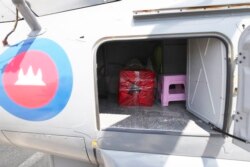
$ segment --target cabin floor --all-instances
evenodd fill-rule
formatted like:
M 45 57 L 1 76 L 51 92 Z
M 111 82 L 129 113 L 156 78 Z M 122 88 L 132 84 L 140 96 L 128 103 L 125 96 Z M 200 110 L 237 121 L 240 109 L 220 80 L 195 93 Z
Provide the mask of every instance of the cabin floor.
M 156 102 L 152 107 L 144 107 L 140 106 L 130 107 L 124 107 L 120 106 L 117 102 L 117 98 L 113 97 L 110 97 L 106 99 L 99 99 L 100 121 L 100 125 L 102 130 L 110 130 L 129 131 L 133 130 L 140 131 L 146 131 L 180 135 L 191 135 L 208 136 L 213 133 L 213 134 L 217 134 L 217 132 L 213 131 L 209 125 L 197 117 L 192 114 L 187 110 L 186 111 L 185 102 L 174 102 L 170 103 L 168 107 L 161 106 L 160 102 Z

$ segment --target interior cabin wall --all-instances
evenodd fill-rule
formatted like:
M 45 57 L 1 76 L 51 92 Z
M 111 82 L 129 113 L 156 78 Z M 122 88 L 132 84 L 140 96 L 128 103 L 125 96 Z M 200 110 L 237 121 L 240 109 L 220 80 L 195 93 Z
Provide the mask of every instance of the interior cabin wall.
M 139 60 L 144 67 L 148 69 L 153 70 L 159 75 L 162 74 L 167 75 L 182 74 L 186 74 L 187 54 L 187 39 L 167 39 L 163 40 L 143 41 L 119 41 L 106 43 L 101 46 L 98 50 L 97 55 L 97 61 L 98 85 L 99 97 L 106 97 L 111 94 L 112 95 L 117 95 L 118 91 L 119 79 L 119 74 L 121 70 L 125 68 L 130 61 L 134 59 Z
M 187 64 L 187 39 L 166 39 L 168 40 L 163 40 L 163 61 L 162 65 L 163 69 L 162 70 L 162 74 L 167 75 L 175 75 L 186 74 Z
M 136 59 L 140 61 L 144 67 L 152 68 L 148 64 L 150 56 L 153 54 L 155 47 L 161 43 L 161 41 L 123 41 L 121 42 L 111 42 L 103 44 L 98 50 L 97 55 L 97 59 L 98 89 L 99 97 L 106 97 L 111 94 L 112 95 L 117 95 L 118 91 L 119 79 L 119 74 L 122 69 L 126 68 L 126 66 L 131 60 Z

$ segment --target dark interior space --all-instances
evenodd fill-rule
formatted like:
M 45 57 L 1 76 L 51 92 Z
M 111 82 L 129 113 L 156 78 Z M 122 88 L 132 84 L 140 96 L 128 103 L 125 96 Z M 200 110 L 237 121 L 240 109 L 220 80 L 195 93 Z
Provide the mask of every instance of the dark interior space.
M 118 41 L 114 41 L 105 43 L 100 46 L 97 52 L 97 76 L 98 88 L 99 112 L 101 128 L 107 130 L 145 130 L 166 132 L 187 134 L 202 134 L 206 135 L 212 133 L 212 131 L 208 125 L 187 110 L 185 101 L 177 101 L 170 102 L 168 106 L 162 106 L 161 103 L 159 91 L 160 84 L 160 76 L 165 75 L 185 75 L 186 73 L 187 65 L 188 39 L 181 38 L 179 39 L 166 39 L 144 40 Z M 148 106 L 140 105 L 121 105 L 119 100 L 119 89 L 121 78 L 121 71 L 126 70 L 136 71 L 137 70 L 147 70 L 155 74 L 155 84 L 153 88 L 153 104 Z M 178 86 L 182 91 L 184 87 L 181 83 L 176 85 L 170 85 L 170 91 L 176 89 Z M 141 90 L 138 89 L 136 93 L 141 93 Z M 137 89 L 137 87 L 133 87 L 133 91 Z

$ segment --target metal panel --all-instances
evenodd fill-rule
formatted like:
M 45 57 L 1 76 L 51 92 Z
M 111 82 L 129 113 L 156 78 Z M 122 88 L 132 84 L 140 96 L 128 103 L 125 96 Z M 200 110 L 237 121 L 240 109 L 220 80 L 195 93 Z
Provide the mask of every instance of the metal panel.
M 10 144 L 8 140 L 6 138 L 2 132 L 1 130 L 0 133 L 0 145 L 2 143 L 6 144 Z
M 199 167 L 226 167 L 230 166 L 239 167 L 246 167 L 250 165 L 250 162 L 244 161 L 226 160 L 222 159 L 206 158 L 197 157 L 179 156 L 168 155 L 154 154 L 150 154 L 131 152 L 126 152 L 107 150 L 100 150 L 104 164 L 103 166 L 114 167 L 118 167 L 116 166 L 123 167 L 176 167 L 186 166 Z
M 228 11 L 234 11 L 245 10 L 249 10 L 250 8 L 250 3 L 244 3 L 232 4 L 228 3 L 226 4 L 216 5 L 212 5 L 198 6 L 200 5 L 186 7 L 168 8 L 155 9 L 151 9 L 145 10 L 134 11 L 134 16 L 145 16 L 154 15 L 171 14 L 176 14 L 174 15 L 183 14 L 197 13 L 212 12 L 220 12 L 224 13 Z
M 114 1 L 116 0 L 67 0 L 59 1 L 41 0 L 29 0 L 29 2 L 31 5 L 32 10 L 38 15 L 40 16 L 42 15 L 46 15 L 48 14 L 61 12 L 86 7 L 102 4 Z
M 53 163 L 53 167 L 97 167 L 97 165 L 95 165 L 81 161 L 80 161 L 73 159 L 69 159 L 64 157 L 60 157 L 52 155 L 51 154 L 51 158 Z
M 2 2 L 4 1 L 2 0 L 0 0 L 0 22 L 11 21 L 15 20 L 16 16 L 15 12 L 15 8 L 13 4 L 12 5 L 11 1 Z
M 250 98 L 249 94 L 250 90 L 249 84 L 250 86 L 250 47 L 249 49 L 250 41 L 250 27 L 248 27 L 242 34 L 239 43 L 239 54 L 238 61 L 239 65 L 238 69 L 239 75 L 238 80 L 239 78 L 238 93 L 236 111 L 236 115 L 234 116 L 235 124 L 234 135 L 245 140 L 250 141 Z M 248 150 L 250 150 L 249 143 L 248 145 Z M 246 149 L 246 146 L 243 147 Z
M 88 162 L 89 160 L 86 151 L 85 146 L 85 142 L 84 138 L 77 137 L 61 136 L 52 135 L 44 134 L 24 133 L 17 132 L 3 131 L 5 135 L 11 142 L 16 144 L 16 145 L 28 148 L 30 148 L 54 154 L 61 156 L 67 156 L 68 158 L 72 158 L 82 160 Z
M 191 112 L 200 117 L 220 128 L 222 128 L 224 115 L 225 101 L 226 74 L 226 50 L 225 46 L 219 39 L 211 38 L 198 38 L 189 40 L 188 62 L 188 66 L 187 97 L 187 107 Z
M 209 137 L 201 136 L 191 136 L 168 134 L 170 135 L 147 133 L 148 132 L 141 133 L 125 132 L 103 131 L 98 134 L 97 142 L 100 149 L 107 150 L 112 150 L 130 152 L 137 152 L 153 154 L 157 154 L 172 155 L 180 156 L 203 157 L 208 157 L 212 158 L 233 160 L 242 161 L 250 161 L 250 152 L 247 151 L 233 144 L 232 144 L 231 140 L 225 139 L 222 135 L 218 134 L 213 134 Z

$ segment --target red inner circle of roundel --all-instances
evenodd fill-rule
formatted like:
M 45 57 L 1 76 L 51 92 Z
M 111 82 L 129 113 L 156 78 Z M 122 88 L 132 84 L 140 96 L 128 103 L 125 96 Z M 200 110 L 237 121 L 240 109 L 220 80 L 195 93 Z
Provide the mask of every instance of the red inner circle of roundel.
M 46 53 L 40 51 L 31 50 L 24 52 L 20 53 L 14 57 L 12 61 L 7 65 L 4 71 L 3 78 L 3 85 L 6 92 L 10 99 L 19 105 L 28 108 L 36 108 L 43 107 L 51 101 L 55 95 L 58 87 L 58 75 L 56 67 L 54 63 Z

